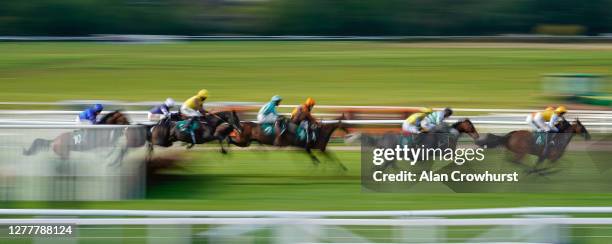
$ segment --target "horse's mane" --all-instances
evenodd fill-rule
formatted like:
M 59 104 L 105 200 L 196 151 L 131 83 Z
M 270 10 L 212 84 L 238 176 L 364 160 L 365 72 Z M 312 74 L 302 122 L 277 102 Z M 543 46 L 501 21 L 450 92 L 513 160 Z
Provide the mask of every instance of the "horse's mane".
M 562 132 L 568 129 L 569 128 L 571 128 L 571 123 L 565 119 L 562 119 L 557 125 L 557 129 L 561 132 Z
M 451 125 L 451 127 L 456 128 L 460 124 L 464 122 L 469 122 L 471 125 L 471 121 L 467 118 L 462 118 L 464 119 L 460 119 L 456 121 L 456 122 Z
M 102 124 L 106 124 L 108 120 L 114 116 L 115 114 L 120 113 L 121 113 L 122 110 L 116 110 L 112 112 L 110 112 L 106 114 L 100 119 L 99 123 Z

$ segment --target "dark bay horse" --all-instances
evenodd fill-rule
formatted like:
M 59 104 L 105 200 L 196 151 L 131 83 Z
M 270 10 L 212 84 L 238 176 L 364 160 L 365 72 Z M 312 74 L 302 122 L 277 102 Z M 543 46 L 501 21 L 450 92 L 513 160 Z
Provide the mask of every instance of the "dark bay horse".
M 498 136 L 493 134 L 489 134 L 483 139 L 478 141 L 477 144 L 482 147 L 493 148 L 500 146 L 506 147 L 514 156 L 513 161 L 516 163 L 522 164 L 522 159 L 529 154 L 538 156 L 537 165 L 547 159 L 551 162 L 555 162 L 561 158 L 574 135 L 578 134 L 583 136 L 586 140 L 590 140 L 591 136 L 587 130 L 577 118 L 575 121 L 570 124 L 567 120 L 562 120 L 557 126 L 559 132 L 550 134 L 553 138 L 549 140 L 549 143 L 546 155 L 544 155 L 544 145 L 537 144 L 534 134 L 532 132 L 525 130 L 519 130 L 510 132 L 502 136 Z
M 338 118 L 336 122 L 328 123 L 321 123 L 314 131 L 317 139 L 307 144 L 304 140 L 299 140 L 296 134 L 290 130 L 285 131 L 281 137 L 277 146 L 282 147 L 290 146 L 304 149 L 314 163 L 319 163 L 319 159 L 312 153 L 312 150 L 318 150 L 323 153 L 327 157 L 332 158 L 332 155 L 326 154 L 326 149 L 333 132 L 338 129 L 346 130 L 342 122 L 344 115 L 342 117 Z M 260 125 L 260 124 L 253 122 L 242 122 L 242 133 L 230 138 L 230 143 L 242 147 L 249 147 L 253 141 L 263 145 L 274 145 L 275 136 L 266 134 Z M 346 170 L 346 167 L 340 162 L 334 158 L 333 159 L 339 163 L 342 169 Z M 297 126 L 293 124 L 289 126 Z
M 23 155 L 33 155 L 42 150 L 47 150 L 51 147 L 54 153 L 64 160 L 69 158 L 71 151 L 87 151 L 102 147 L 114 146 L 120 137 L 125 133 L 126 139 L 126 147 L 140 147 L 144 145 L 146 141 L 146 134 L 142 128 L 108 128 L 104 127 L 96 128 L 91 128 L 80 129 L 70 132 L 63 133 L 51 140 L 39 138 L 34 140 L 29 148 L 23 150 Z M 129 125 L 131 121 L 119 110 L 108 113 L 103 116 L 98 123 L 101 125 Z
M 473 124 L 469 119 L 465 118 L 458 121 L 449 126 L 444 125 L 435 127 L 432 131 L 425 133 L 418 134 L 413 136 L 414 138 L 413 146 L 428 148 L 448 148 L 455 149 L 460 135 L 464 133 L 467 134 L 475 141 L 479 138 L 479 134 Z M 385 133 L 379 141 L 372 137 L 365 135 L 360 136 L 363 142 L 368 146 L 387 147 L 395 147 L 395 145 L 402 144 L 402 140 L 405 136 L 395 133 Z M 452 130 L 458 131 L 459 135 L 453 134 Z
M 434 148 L 438 148 L 443 150 L 448 148 L 452 149 L 456 149 L 458 140 L 463 133 L 467 134 L 476 142 L 480 136 L 472 122 L 468 118 L 464 118 L 457 121 L 449 126 L 445 125 L 441 125 L 436 127 L 429 132 L 416 135 L 413 134 L 414 142 L 410 143 L 406 143 L 403 141 L 409 137 L 396 133 L 386 133 L 379 140 L 374 137 L 366 135 L 360 135 L 362 142 L 367 146 L 382 148 L 394 148 L 398 145 L 407 144 L 411 147 Z M 385 162 L 381 167 L 383 170 L 390 166 L 396 167 L 394 160 L 389 162 Z M 457 134 L 453 132 L 453 131 L 459 132 Z M 351 140 L 357 139 L 356 137 Z
M 220 111 L 222 112 L 210 113 L 199 121 L 200 124 L 196 130 L 194 130 L 195 140 L 195 144 L 201 144 L 215 140 L 218 140 L 221 147 L 221 153 L 227 153 L 226 149 L 224 148 L 223 143 L 233 131 L 236 131 L 239 135 L 242 131 L 239 117 L 235 111 Z M 150 146 L 149 150 L 153 150 L 154 145 L 165 147 L 170 147 L 175 142 L 179 141 L 191 144 L 188 148 L 193 146 L 190 133 L 181 131 L 177 127 L 177 122 L 172 119 L 166 119 L 162 120 L 151 128 L 148 138 L 150 142 Z

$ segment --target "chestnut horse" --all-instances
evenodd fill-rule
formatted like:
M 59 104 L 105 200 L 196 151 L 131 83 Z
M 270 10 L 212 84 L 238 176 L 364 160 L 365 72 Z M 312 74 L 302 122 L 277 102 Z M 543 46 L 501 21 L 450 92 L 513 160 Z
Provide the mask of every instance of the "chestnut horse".
M 557 133 L 551 133 L 552 138 L 547 142 L 549 147 L 546 151 L 546 155 L 544 155 L 544 145 L 538 145 L 534 135 L 532 132 L 525 130 L 512 131 L 503 136 L 498 136 L 493 134 L 489 134 L 483 139 L 478 141 L 477 144 L 482 147 L 493 148 L 500 146 L 506 147 L 514 156 L 513 161 L 516 163 L 522 164 L 522 159 L 529 154 L 538 156 L 537 165 L 547 159 L 551 162 L 555 162 L 562 156 L 573 136 L 577 134 L 582 135 L 586 140 L 590 140 L 591 136 L 587 130 L 577 118 L 575 121 L 570 124 L 567 120 L 563 120 L 557 125 L 558 131 Z
M 299 140 L 293 129 L 289 129 L 282 134 L 279 141 L 279 145 L 275 146 L 284 147 L 289 146 L 303 148 L 315 165 L 321 161 L 312 153 L 312 150 L 318 150 L 323 153 L 327 157 L 332 158 L 332 155 L 326 154 L 326 149 L 333 132 L 338 129 L 346 130 L 342 122 L 344 115 L 342 115 L 336 122 L 328 123 L 321 123 L 314 131 L 317 139 L 307 144 L 304 140 Z M 242 133 L 236 135 L 230 138 L 230 143 L 242 147 L 248 147 L 254 141 L 264 145 L 274 145 L 275 136 L 266 134 L 259 124 L 254 122 L 242 122 Z M 346 167 L 338 161 L 343 170 L 346 170 Z M 287 126 L 297 126 L 294 123 Z

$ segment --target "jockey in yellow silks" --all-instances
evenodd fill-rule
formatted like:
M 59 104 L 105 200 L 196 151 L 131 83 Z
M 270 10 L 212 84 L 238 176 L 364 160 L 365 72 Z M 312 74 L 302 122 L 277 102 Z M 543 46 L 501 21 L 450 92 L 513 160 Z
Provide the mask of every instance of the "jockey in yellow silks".
M 557 132 L 556 124 L 561 118 L 562 120 L 564 115 L 567 111 L 567 108 L 564 106 L 560 106 L 555 109 L 551 107 L 547 107 L 544 111 L 536 112 L 532 113 L 527 116 L 526 121 L 529 125 L 533 127 L 535 131 L 540 132 Z
M 434 111 L 430 108 L 422 108 L 419 112 L 411 114 L 403 123 L 402 126 L 402 131 L 407 134 L 418 134 L 427 130 L 428 129 L 421 126 L 421 122 L 429 115 Z

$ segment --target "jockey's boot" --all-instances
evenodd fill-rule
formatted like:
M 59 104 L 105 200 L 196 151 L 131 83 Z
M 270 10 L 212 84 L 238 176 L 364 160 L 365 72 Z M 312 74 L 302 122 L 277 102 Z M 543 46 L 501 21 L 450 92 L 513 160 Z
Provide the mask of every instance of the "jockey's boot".
M 281 120 L 276 120 L 274 124 L 274 132 L 275 138 L 273 144 L 273 145 L 278 146 L 282 145 L 281 144 L 280 142 L 281 140 L 281 136 L 283 131 L 281 130 L 280 121 Z
M 549 140 L 549 136 L 550 132 L 544 132 L 544 136 L 543 134 L 544 140 L 544 146 L 541 157 L 546 158 L 548 154 L 549 149 L 549 145 L 550 141 Z
M 194 147 L 196 143 L 195 132 L 193 131 L 188 132 L 190 133 L 191 139 L 191 144 L 187 147 L 188 149 L 193 147 L 193 145 Z
M 194 127 L 194 123 L 196 123 L 198 119 L 199 121 L 199 117 L 191 117 L 188 122 L 187 125 L 187 129 L 190 135 L 191 139 L 191 143 L 192 143 L 189 147 L 189 148 L 193 147 L 196 143 L 197 142 L 196 139 Z
M 311 139 L 311 131 L 309 127 L 310 126 L 306 126 L 305 130 L 306 134 L 305 146 L 308 147 L 309 147 L 309 146 Z

